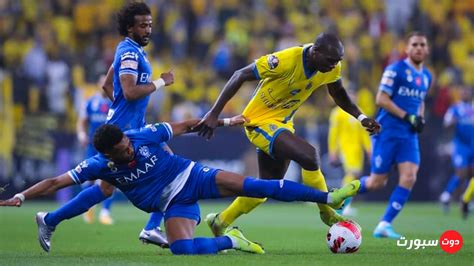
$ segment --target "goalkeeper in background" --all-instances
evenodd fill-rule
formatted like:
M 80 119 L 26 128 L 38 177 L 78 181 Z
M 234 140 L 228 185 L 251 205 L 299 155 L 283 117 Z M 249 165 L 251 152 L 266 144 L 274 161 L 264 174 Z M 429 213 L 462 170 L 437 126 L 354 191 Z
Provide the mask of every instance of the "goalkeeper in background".
M 371 147 L 370 139 L 369 135 L 361 125 L 359 121 L 344 111 L 339 107 L 337 106 L 332 109 L 329 122 L 328 147 L 330 164 L 335 165 L 342 163 L 344 171 L 344 177 L 342 181 L 342 186 L 356 179 L 360 178 L 364 164 L 364 153 L 365 151 L 370 159 Z M 344 215 L 354 216 L 356 214 L 356 210 L 350 207 L 351 198 L 347 198 L 342 213 Z M 353 102 L 356 102 L 356 95 L 354 91 L 350 89 L 345 89 Z

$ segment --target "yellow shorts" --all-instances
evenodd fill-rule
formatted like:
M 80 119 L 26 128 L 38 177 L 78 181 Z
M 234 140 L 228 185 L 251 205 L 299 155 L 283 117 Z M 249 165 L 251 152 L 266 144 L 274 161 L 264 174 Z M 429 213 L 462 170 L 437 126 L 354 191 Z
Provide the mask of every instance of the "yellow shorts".
M 295 131 L 292 123 L 285 124 L 277 121 L 263 121 L 255 126 L 246 126 L 245 129 L 246 134 L 250 142 L 256 146 L 260 150 L 264 152 L 274 158 L 273 153 L 273 143 L 277 136 L 282 132 L 286 130 L 291 131 L 289 132 L 294 133 Z
M 357 151 L 351 150 L 342 150 L 340 153 L 341 160 L 344 168 L 345 172 L 361 173 L 363 169 L 364 157 L 363 151 L 355 150 Z

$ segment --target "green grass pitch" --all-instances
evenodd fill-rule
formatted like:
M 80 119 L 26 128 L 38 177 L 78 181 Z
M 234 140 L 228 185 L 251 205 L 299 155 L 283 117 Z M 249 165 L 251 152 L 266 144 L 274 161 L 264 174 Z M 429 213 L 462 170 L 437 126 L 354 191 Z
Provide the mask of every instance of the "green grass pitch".
M 106 226 L 96 223 L 89 225 L 84 224 L 81 217 L 67 221 L 60 225 L 53 236 L 51 254 L 44 253 L 37 242 L 34 215 L 37 211 L 54 209 L 57 205 L 53 203 L 27 202 L 22 208 L 0 208 L 0 265 L 88 265 L 92 264 L 103 265 L 147 264 L 204 265 L 396 265 L 453 265 L 457 266 L 474 265 L 474 216 L 466 221 L 461 220 L 457 206 L 452 206 L 451 215 L 443 215 L 437 204 L 422 204 L 409 202 L 394 224 L 395 228 L 406 235 L 407 239 L 421 239 L 431 240 L 438 239 L 443 232 L 449 229 L 457 230 L 463 236 L 464 244 L 459 252 L 451 255 L 443 252 L 439 246 L 416 250 L 407 250 L 396 245 L 396 240 L 376 239 L 371 237 L 372 230 L 385 209 L 385 204 L 371 204 L 360 202 L 354 204 L 358 211 L 358 216 L 354 219 L 363 227 L 363 239 L 361 249 L 356 254 L 333 254 L 328 250 L 325 239 L 327 227 L 322 224 L 313 205 L 299 203 L 299 204 L 266 203 L 249 215 L 244 216 L 236 222 L 248 238 L 262 243 L 268 253 L 264 255 L 255 255 L 234 251 L 214 256 L 173 256 L 168 250 L 164 250 L 152 245 L 142 245 L 138 240 L 138 234 L 148 218 L 146 214 L 136 209 L 130 204 L 116 204 L 112 209 L 116 224 L 112 226 Z M 202 202 L 201 213 L 204 217 L 208 212 L 221 210 L 229 202 Z M 196 236 L 210 236 L 210 232 L 203 222 L 197 229 Z

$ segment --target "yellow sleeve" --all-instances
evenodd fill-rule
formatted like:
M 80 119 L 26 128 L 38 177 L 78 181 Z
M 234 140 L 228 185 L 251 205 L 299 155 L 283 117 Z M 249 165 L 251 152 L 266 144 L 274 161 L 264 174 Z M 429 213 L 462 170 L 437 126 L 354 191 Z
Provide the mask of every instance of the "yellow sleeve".
M 326 79 L 325 83 L 328 84 L 332 83 L 342 78 L 341 77 L 342 64 L 343 63 L 339 62 L 334 69 L 329 72 L 328 75 L 327 79 Z
M 329 153 L 336 153 L 338 149 L 337 140 L 339 133 L 339 128 L 340 128 L 339 124 L 338 107 L 335 107 L 331 112 L 329 120 L 328 144 L 328 149 Z
M 255 61 L 255 65 L 254 72 L 257 78 L 257 79 L 261 79 L 270 78 L 270 79 L 283 77 L 289 75 L 294 68 L 294 61 L 292 57 L 293 52 L 292 50 L 296 48 L 291 48 L 274 53 L 262 56 Z

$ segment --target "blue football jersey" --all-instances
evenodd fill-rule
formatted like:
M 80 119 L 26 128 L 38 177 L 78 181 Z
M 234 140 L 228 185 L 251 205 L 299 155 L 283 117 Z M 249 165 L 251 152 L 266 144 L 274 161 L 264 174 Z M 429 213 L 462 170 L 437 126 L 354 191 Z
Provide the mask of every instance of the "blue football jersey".
M 110 99 L 107 98 L 98 93 L 87 99 L 80 113 L 80 117 L 86 119 L 88 123 L 88 133 L 89 144 L 87 148 L 87 152 L 88 156 L 91 156 L 97 153 L 97 152 L 93 146 L 93 136 L 97 128 L 102 125 L 105 124 L 107 116 L 111 103 Z
M 470 146 L 474 147 L 474 108 L 472 103 L 467 102 L 461 102 L 450 107 L 446 113 L 444 119 L 446 123 L 450 123 L 454 119 L 456 120 L 454 137 L 454 141 L 456 144 Z
M 133 161 L 129 163 L 117 164 L 109 160 L 103 154 L 98 154 L 82 162 L 75 168 L 67 172 L 75 183 L 79 184 L 89 180 L 102 179 L 112 184 L 121 190 L 132 203 L 138 208 L 147 212 L 160 211 L 165 211 L 170 202 L 181 190 L 184 186 L 195 163 L 190 160 L 169 153 L 162 148 L 160 144 L 169 140 L 173 134 L 171 126 L 166 123 L 147 125 L 147 126 L 137 129 L 126 131 L 125 134 L 130 140 L 134 148 L 135 153 Z
M 134 101 L 127 101 L 124 96 L 122 87 L 120 81 L 120 75 L 127 74 L 131 74 L 137 76 L 137 85 L 150 83 L 152 74 L 151 66 L 143 49 L 138 43 L 127 37 L 121 42 L 119 44 L 116 50 L 113 64 L 114 70 L 114 78 L 113 82 L 114 92 L 114 101 L 109 111 L 107 123 L 119 126 L 122 130 L 126 130 L 143 127 L 145 124 L 145 114 L 148 102 L 149 102 L 149 95 Z
M 394 103 L 409 114 L 417 114 L 420 107 L 426 96 L 427 92 L 430 87 L 432 80 L 431 74 L 425 66 L 419 71 L 412 66 L 407 59 L 400 60 L 386 67 L 380 83 L 379 89 L 389 95 Z M 382 125 L 382 133 L 402 137 L 416 136 L 415 133 L 410 129 L 410 125 L 402 119 L 391 114 L 386 110 L 382 108 L 378 112 L 376 118 L 378 122 Z

